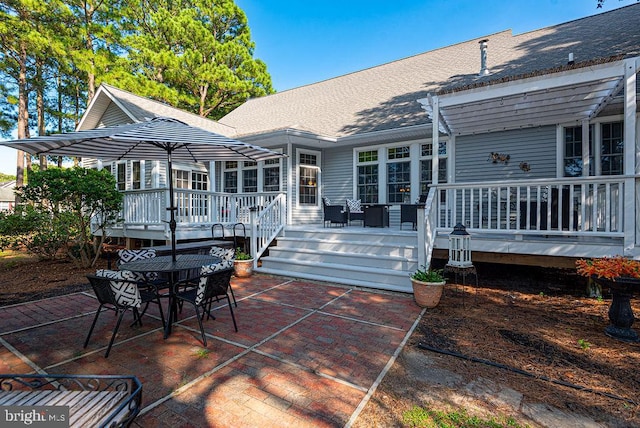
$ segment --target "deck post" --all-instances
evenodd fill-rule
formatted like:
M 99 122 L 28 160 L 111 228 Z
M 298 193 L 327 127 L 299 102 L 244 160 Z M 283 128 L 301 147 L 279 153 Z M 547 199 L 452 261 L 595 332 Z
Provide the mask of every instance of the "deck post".
M 639 154 L 636 130 L 637 125 L 636 116 L 637 105 L 636 84 L 636 76 L 639 66 L 637 57 L 625 61 L 624 108 L 624 173 L 631 178 L 625 180 L 624 193 L 624 199 L 627 201 L 635 201 L 635 203 L 629 203 L 625 204 L 624 222 L 624 244 L 623 249 L 625 255 L 633 256 L 640 232 L 637 217 L 639 211 L 638 206 L 640 203 L 636 189 L 637 183 L 635 176 L 639 172 L 640 162 L 638 159 Z

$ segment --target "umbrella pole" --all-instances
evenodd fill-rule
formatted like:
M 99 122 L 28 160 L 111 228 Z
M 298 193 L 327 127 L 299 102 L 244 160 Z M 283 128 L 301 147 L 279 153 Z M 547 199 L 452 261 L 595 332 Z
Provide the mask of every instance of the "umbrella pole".
M 168 154 L 168 178 L 169 182 L 170 204 L 169 208 L 166 209 L 170 211 L 170 220 L 169 225 L 171 233 L 171 249 L 172 261 L 175 262 L 176 260 L 176 225 L 175 212 L 178 208 L 174 206 L 174 192 L 172 174 L 172 160 L 171 149 L 169 148 L 167 152 Z

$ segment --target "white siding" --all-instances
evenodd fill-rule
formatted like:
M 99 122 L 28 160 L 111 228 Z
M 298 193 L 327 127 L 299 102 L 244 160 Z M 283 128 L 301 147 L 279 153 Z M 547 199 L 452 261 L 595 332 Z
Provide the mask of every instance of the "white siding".
M 333 203 L 345 205 L 347 200 L 353 197 L 353 147 L 338 147 L 334 149 L 323 151 L 323 180 L 322 184 L 321 195 L 329 198 Z
M 133 121 L 115 104 L 112 101 L 107 108 L 103 116 L 101 117 L 100 121 L 96 127 L 103 127 L 116 126 L 124 124 L 133 123 Z
M 514 179 L 556 178 L 556 131 L 554 126 L 545 127 L 470 136 L 457 137 L 455 153 L 455 182 L 490 181 L 495 180 Z M 489 158 L 491 152 L 510 155 L 508 163 L 493 163 Z M 528 163 L 531 168 L 529 172 L 523 171 L 520 167 L 521 162 Z

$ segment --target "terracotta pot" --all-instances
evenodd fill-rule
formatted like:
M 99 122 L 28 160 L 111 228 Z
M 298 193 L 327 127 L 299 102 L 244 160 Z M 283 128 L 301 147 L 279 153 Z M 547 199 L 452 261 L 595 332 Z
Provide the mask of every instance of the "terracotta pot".
M 412 283 L 415 301 L 419 306 L 427 308 L 433 308 L 438 305 L 442 295 L 445 282 L 431 283 L 433 282 L 424 282 L 413 279 L 411 279 Z
M 234 260 L 234 264 L 235 274 L 236 277 L 244 278 L 252 276 L 253 266 L 253 259 L 248 260 Z

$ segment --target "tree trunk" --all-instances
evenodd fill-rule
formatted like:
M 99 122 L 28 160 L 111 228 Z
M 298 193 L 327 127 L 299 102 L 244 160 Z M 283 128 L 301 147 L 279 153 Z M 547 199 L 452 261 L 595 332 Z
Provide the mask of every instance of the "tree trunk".
M 20 47 L 19 64 L 18 91 L 18 112 L 17 135 L 18 139 L 27 138 L 28 122 L 28 104 L 27 81 L 27 52 L 25 43 L 23 42 Z M 22 151 L 18 151 L 16 169 L 16 187 L 20 187 L 24 185 L 24 159 L 25 153 Z M 20 197 L 16 194 L 15 202 L 17 206 L 21 202 Z
M 36 94 L 37 119 L 38 135 L 41 136 L 45 135 L 45 113 L 44 90 L 44 83 L 42 75 L 43 62 L 39 57 L 36 62 L 36 74 L 37 72 L 36 81 Z M 47 160 L 46 155 L 40 155 L 39 162 L 40 170 L 45 170 L 47 167 Z

